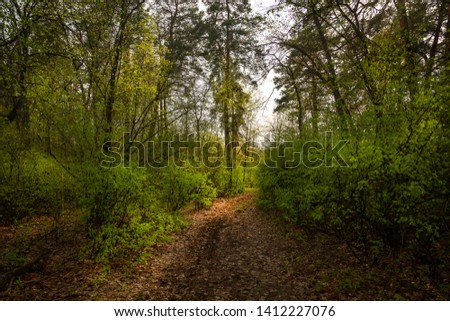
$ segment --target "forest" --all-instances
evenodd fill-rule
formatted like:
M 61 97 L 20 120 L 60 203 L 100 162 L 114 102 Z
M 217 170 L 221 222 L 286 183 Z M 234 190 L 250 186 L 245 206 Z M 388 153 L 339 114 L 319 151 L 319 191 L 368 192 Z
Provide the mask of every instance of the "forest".
M 128 0 L 82 1 L 1 0 L 0 7 L 0 300 L 450 300 L 450 3 L 445 0 L 301 0 L 268 1 L 226 0 Z M 266 111 L 273 103 L 273 114 Z

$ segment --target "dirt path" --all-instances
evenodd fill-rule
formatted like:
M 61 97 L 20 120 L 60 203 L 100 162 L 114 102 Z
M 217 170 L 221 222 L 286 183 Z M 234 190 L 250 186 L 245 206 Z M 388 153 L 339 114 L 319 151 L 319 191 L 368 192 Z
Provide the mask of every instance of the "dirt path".
M 216 200 L 212 208 L 190 213 L 191 225 L 176 236 L 174 242 L 157 246 L 155 255 L 139 267 L 132 277 L 124 277 L 123 272 L 111 275 L 108 282 L 88 293 L 88 299 L 115 300 L 344 300 L 443 299 L 430 284 L 417 279 L 413 274 L 405 273 L 401 265 L 390 266 L 385 264 L 371 268 L 363 266 L 352 254 L 346 245 L 330 237 L 319 234 L 305 234 L 307 231 L 296 231 L 290 234 L 265 213 L 256 208 L 254 197 L 249 193 L 232 198 Z M 86 299 L 84 294 L 79 299 Z
M 290 264 L 296 260 L 296 242 L 286 237 L 279 227 L 257 212 L 251 193 L 232 198 L 217 200 L 212 208 L 192 213 L 190 226 L 177 236 L 174 243 L 159 245 L 156 256 L 140 272 L 134 287 L 125 286 L 126 291 L 110 291 L 109 286 L 100 291 L 107 296 L 103 299 L 173 300 L 304 300 L 305 285 L 303 278 L 295 274 Z
M 296 244 L 282 235 L 275 226 L 258 214 L 250 194 L 230 200 L 218 200 L 211 209 L 198 212 L 192 216 L 193 224 L 177 242 L 167 247 L 152 267 L 152 278 L 148 287 L 142 294 L 145 298 L 157 300 L 165 299 L 176 300 L 279 300 L 285 299 L 298 300 L 303 298 L 305 289 L 302 280 L 289 273 L 288 262 L 292 261 Z
M 24 276 L 21 283 L 0 295 L 0 300 L 339 300 L 448 299 L 445 289 L 440 291 L 425 278 L 422 272 L 409 269 L 407 265 L 390 260 L 373 267 L 360 263 L 346 246 L 330 237 L 315 233 L 306 235 L 306 231 L 289 231 L 274 223 L 273 218 L 256 208 L 253 196 L 249 193 L 228 199 L 217 199 L 211 208 L 189 213 L 190 225 L 174 236 L 173 242 L 158 245 L 150 258 L 141 263 L 124 261 L 116 263 L 106 275 L 102 275 L 102 268 L 91 261 L 77 261 L 78 240 L 74 238 L 62 245 L 65 255 L 53 255 L 51 264 L 41 273 Z
M 280 224 L 274 223 L 267 215 L 256 208 L 254 199 L 251 192 L 231 198 L 216 200 L 211 208 L 191 212 L 188 216 L 190 222 L 189 226 L 180 232 L 175 234 L 173 242 L 160 244 L 155 248 L 152 256 L 142 263 L 123 261 L 114 265 L 104 275 L 102 267 L 91 260 L 78 261 L 77 256 L 79 247 L 74 237 L 55 252 L 65 255 L 53 255 L 46 269 L 37 274 L 25 275 L 19 286 L 15 286 L 0 295 L 0 299 L 13 300 L 268 300 L 285 300 L 326 299 L 323 293 L 315 291 L 314 279 L 310 275 L 317 275 L 317 262 L 325 262 L 329 258 L 320 260 L 320 252 L 328 253 L 325 248 L 314 243 L 314 238 L 304 243 L 287 236 L 287 231 L 282 229 Z M 332 262 L 326 266 L 332 268 Z

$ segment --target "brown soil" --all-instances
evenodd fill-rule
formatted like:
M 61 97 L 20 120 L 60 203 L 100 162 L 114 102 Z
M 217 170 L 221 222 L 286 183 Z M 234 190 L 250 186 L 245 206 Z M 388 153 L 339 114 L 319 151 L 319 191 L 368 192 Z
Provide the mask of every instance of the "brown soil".
M 191 224 L 184 230 L 174 235 L 174 241 L 156 246 L 151 257 L 143 262 L 117 262 L 108 272 L 92 260 L 80 260 L 78 255 L 83 242 L 76 224 L 66 224 L 62 239 L 55 243 L 48 264 L 41 272 L 28 274 L 13 282 L 0 296 L 4 300 L 356 300 L 386 300 L 405 299 L 424 300 L 449 299 L 447 279 L 435 284 L 429 280 L 424 268 L 411 268 L 411 261 L 387 259 L 376 266 L 364 266 L 352 254 L 348 248 L 330 237 L 297 230 L 288 230 L 275 221 L 273 217 L 256 208 L 252 195 L 248 193 L 229 199 L 218 199 L 211 208 L 188 213 Z M 7 245 L 5 249 L 12 246 L 20 233 L 16 230 L 3 229 L 0 241 Z

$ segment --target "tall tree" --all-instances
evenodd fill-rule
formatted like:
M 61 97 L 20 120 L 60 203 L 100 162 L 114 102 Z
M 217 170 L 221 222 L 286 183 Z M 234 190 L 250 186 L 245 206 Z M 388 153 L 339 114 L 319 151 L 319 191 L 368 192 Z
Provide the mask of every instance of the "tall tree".
M 29 87 L 30 86 L 28 77 L 34 66 L 38 64 L 43 54 L 48 53 L 37 40 L 44 35 L 49 35 L 50 28 L 46 25 L 53 7 L 51 2 L 31 0 L 20 1 L 16 0 L 6 0 L 0 4 L 0 75 L 0 80 L 2 84 L 0 91 L 0 98 L 3 100 L 6 111 L 4 113 L 9 121 L 14 121 L 19 129 L 24 130 L 28 127 L 30 118 L 30 107 L 27 98 Z
M 203 1 L 207 7 L 207 16 L 206 20 L 208 39 L 207 47 L 209 51 L 207 57 L 211 64 L 216 103 L 220 112 L 225 144 L 225 165 L 232 171 L 235 160 L 233 144 L 237 138 L 241 122 L 243 109 L 248 100 L 248 96 L 245 92 L 245 86 L 254 84 L 253 76 L 262 65 L 262 52 L 257 40 L 256 33 L 260 29 L 261 17 L 252 13 L 252 9 L 248 1 L 237 1 L 228 0 L 219 2 Z

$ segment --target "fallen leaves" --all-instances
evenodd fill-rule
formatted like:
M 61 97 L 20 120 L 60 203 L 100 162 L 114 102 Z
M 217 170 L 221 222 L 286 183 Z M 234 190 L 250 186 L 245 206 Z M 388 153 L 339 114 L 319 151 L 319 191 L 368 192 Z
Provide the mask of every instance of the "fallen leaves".
M 414 271 L 403 271 L 400 264 L 389 260 L 382 265 L 374 267 L 361 266 L 346 246 L 327 236 L 308 233 L 301 230 L 288 231 L 279 224 L 274 222 L 273 217 L 256 208 L 252 195 L 247 193 L 232 198 L 216 200 L 211 208 L 187 213 L 191 224 L 183 231 L 175 233 L 173 242 L 159 244 L 152 249 L 153 255 L 143 262 L 129 262 L 123 259 L 107 269 L 87 259 L 80 259 L 78 253 L 83 241 L 77 238 L 76 224 L 65 230 L 65 236 L 70 240 L 62 240 L 56 244 L 46 269 L 40 273 L 26 274 L 9 292 L 1 294 L 0 298 L 9 300 L 217 300 L 394 300 L 399 298 L 414 299 L 448 299 L 445 292 L 440 291 L 425 278 L 418 278 Z

